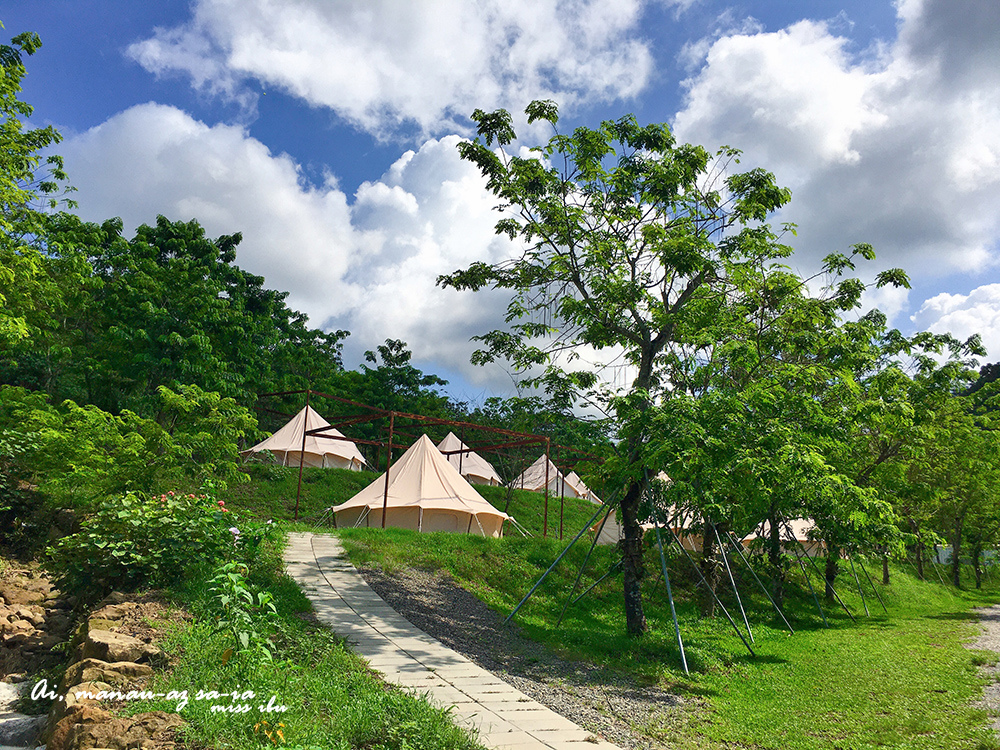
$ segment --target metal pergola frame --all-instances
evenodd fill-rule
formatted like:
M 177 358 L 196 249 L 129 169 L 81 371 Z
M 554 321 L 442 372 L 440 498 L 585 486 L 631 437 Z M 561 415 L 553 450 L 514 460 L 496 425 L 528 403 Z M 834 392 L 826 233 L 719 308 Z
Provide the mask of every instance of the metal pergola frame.
M 306 438 L 310 436 L 334 440 L 343 440 L 358 444 L 386 448 L 385 484 L 381 524 L 382 529 L 386 525 L 389 473 L 393 449 L 406 449 L 408 445 L 392 442 L 395 436 L 412 437 L 396 430 L 396 419 L 407 420 L 426 425 L 437 425 L 458 428 L 463 431 L 469 429 L 501 436 L 508 440 L 492 443 L 481 443 L 473 447 L 466 445 L 465 449 L 444 452 L 445 455 L 462 454 L 478 450 L 495 452 L 500 450 L 531 445 L 544 445 L 546 460 L 546 481 L 544 491 L 543 536 L 547 537 L 548 527 L 549 483 L 549 468 L 550 456 L 553 448 L 569 451 L 600 461 L 599 457 L 571 447 L 552 443 L 551 438 L 534 434 L 481 425 L 474 423 L 384 409 L 330 394 L 308 388 L 299 390 L 281 391 L 257 394 L 258 400 L 275 397 L 305 395 L 305 405 L 310 407 L 310 399 L 314 395 L 364 410 L 361 414 L 347 415 L 331 421 L 329 427 L 303 431 L 294 517 L 298 521 Z M 381 441 L 349 438 L 345 436 L 328 434 L 328 429 L 388 419 L 388 441 Z M 562 524 L 565 493 L 563 489 L 560 505 L 560 538 L 562 538 Z M 258 404 L 258 409 L 279 416 L 291 416 Z

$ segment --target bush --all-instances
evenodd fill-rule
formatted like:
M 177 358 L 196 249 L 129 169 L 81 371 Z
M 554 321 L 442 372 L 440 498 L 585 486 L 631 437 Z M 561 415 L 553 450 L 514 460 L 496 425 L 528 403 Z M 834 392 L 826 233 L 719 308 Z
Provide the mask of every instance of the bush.
M 213 567 L 226 551 L 233 547 L 233 533 L 222 501 L 212 501 L 208 495 L 181 494 L 169 493 L 146 498 L 136 492 L 110 498 L 100 503 L 95 513 L 83 522 L 80 532 L 61 539 L 51 550 L 48 564 L 61 588 L 87 597 L 100 595 L 113 589 L 131 591 L 147 587 L 170 586 Z

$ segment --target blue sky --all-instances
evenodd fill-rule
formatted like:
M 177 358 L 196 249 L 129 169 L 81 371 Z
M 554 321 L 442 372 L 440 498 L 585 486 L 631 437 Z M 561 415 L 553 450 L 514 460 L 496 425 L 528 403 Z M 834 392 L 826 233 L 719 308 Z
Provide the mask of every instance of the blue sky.
M 992 0 L 876 0 L 729 3 L 712 0 L 508 0 L 409 2 L 294 0 L 88 0 L 33 0 L 0 5 L 7 36 L 31 29 L 42 35 L 43 47 L 29 62 L 24 98 L 35 106 L 34 124 L 54 124 L 67 138 L 60 146 L 85 219 L 122 216 L 129 231 L 162 213 L 172 219 L 198 219 L 212 235 L 243 231 L 238 263 L 290 294 L 289 304 L 308 313 L 314 325 L 352 330 L 345 354 L 350 365 L 387 337 L 405 339 L 422 367 L 455 380 L 457 395 L 474 398 L 509 390 L 510 378 L 499 368 L 484 370 L 468 365 L 469 337 L 495 326 L 502 314 L 502 297 L 461 295 L 433 287 L 436 276 L 479 260 L 500 260 L 511 249 L 492 235 L 492 201 L 472 167 L 457 160 L 455 144 L 470 133 L 467 116 L 475 107 L 520 110 L 533 97 L 559 101 L 566 129 L 634 111 L 641 121 L 668 121 L 680 138 L 714 148 L 728 143 L 745 151 L 744 166 L 763 165 L 793 190 L 793 202 L 780 218 L 800 224 L 794 267 L 809 273 L 822 255 L 869 241 L 880 256 L 866 273 L 897 265 L 909 271 L 914 289 L 872 297 L 901 329 L 982 333 L 994 359 L 1000 358 L 1000 211 L 1000 4 Z

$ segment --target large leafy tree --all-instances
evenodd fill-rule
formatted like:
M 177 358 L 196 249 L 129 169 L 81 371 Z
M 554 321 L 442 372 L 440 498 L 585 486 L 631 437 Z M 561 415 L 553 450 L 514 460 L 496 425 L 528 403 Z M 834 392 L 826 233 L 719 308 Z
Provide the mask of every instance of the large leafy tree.
M 41 151 L 60 142 L 62 136 L 52 127 L 26 128 L 22 119 L 31 116 L 33 108 L 18 98 L 23 78 L 27 73 L 24 56 L 34 54 L 41 45 L 38 35 L 31 31 L 15 36 L 9 45 L 0 43 L 0 348 L 18 345 L 30 337 L 30 328 L 23 313 L 41 296 L 51 294 L 52 290 L 45 288 L 41 254 L 28 241 L 38 232 L 41 219 L 39 209 L 46 205 L 55 205 L 62 196 L 65 177 L 61 158 L 55 155 L 43 157 Z
M 757 308 L 766 311 L 758 318 L 767 326 L 776 299 L 784 299 L 789 276 L 774 265 L 791 251 L 765 220 L 791 198 L 764 169 L 736 172 L 737 152 L 724 149 L 716 158 L 702 147 L 676 143 L 666 124 L 640 125 L 632 116 L 555 136 L 543 147 L 519 153 L 510 148 L 516 137 L 509 113 L 475 111 L 479 138 L 459 145 L 461 156 L 479 166 L 504 215 L 495 227 L 521 246 L 514 259 L 496 264 L 478 263 L 440 279 L 441 284 L 462 289 L 498 288 L 512 291 L 505 329 L 484 334 L 475 362 L 506 358 L 522 371 L 534 370 L 535 382 L 558 373 L 567 382 L 583 390 L 597 384 L 594 373 L 562 370 L 554 354 L 581 349 L 619 349 L 636 374 L 625 394 L 605 394 L 607 408 L 618 413 L 620 457 L 610 463 L 621 487 L 618 497 L 624 534 L 622 545 L 627 632 L 638 635 L 646 630 L 640 586 L 643 571 L 639 505 L 654 469 L 646 460 L 653 437 L 651 414 L 661 405 L 685 394 L 693 371 L 735 329 L 743 332 L 747 319 L 735 311 Z M 534 102 L 527 108 L 528 122 L 547 121 L 555 128 L 559 116 L 552 102 Z M 861 294 L 854 283 L 840 290 L 847 296 Z

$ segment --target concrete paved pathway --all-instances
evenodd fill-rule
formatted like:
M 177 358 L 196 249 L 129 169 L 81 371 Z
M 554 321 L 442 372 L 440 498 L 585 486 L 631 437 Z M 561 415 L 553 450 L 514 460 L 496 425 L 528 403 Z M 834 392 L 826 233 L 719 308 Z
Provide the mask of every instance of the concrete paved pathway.
M 396 612 L 370 588 L 346 557 L 337 538 L 324 534 L 292 533 L 284 556 L 287 572 L 296 580 L 312 602 L 319 619 L 348 641 L 387 681 L 420 693 L 426 693 L 440 706 L 454 706 L 455 721 L 478 730 L 480 741 L 489 748 L 520 750 L 619 750 L 615 745 L 598 739 L 589 732 L 535 701 L 417 628 Z

